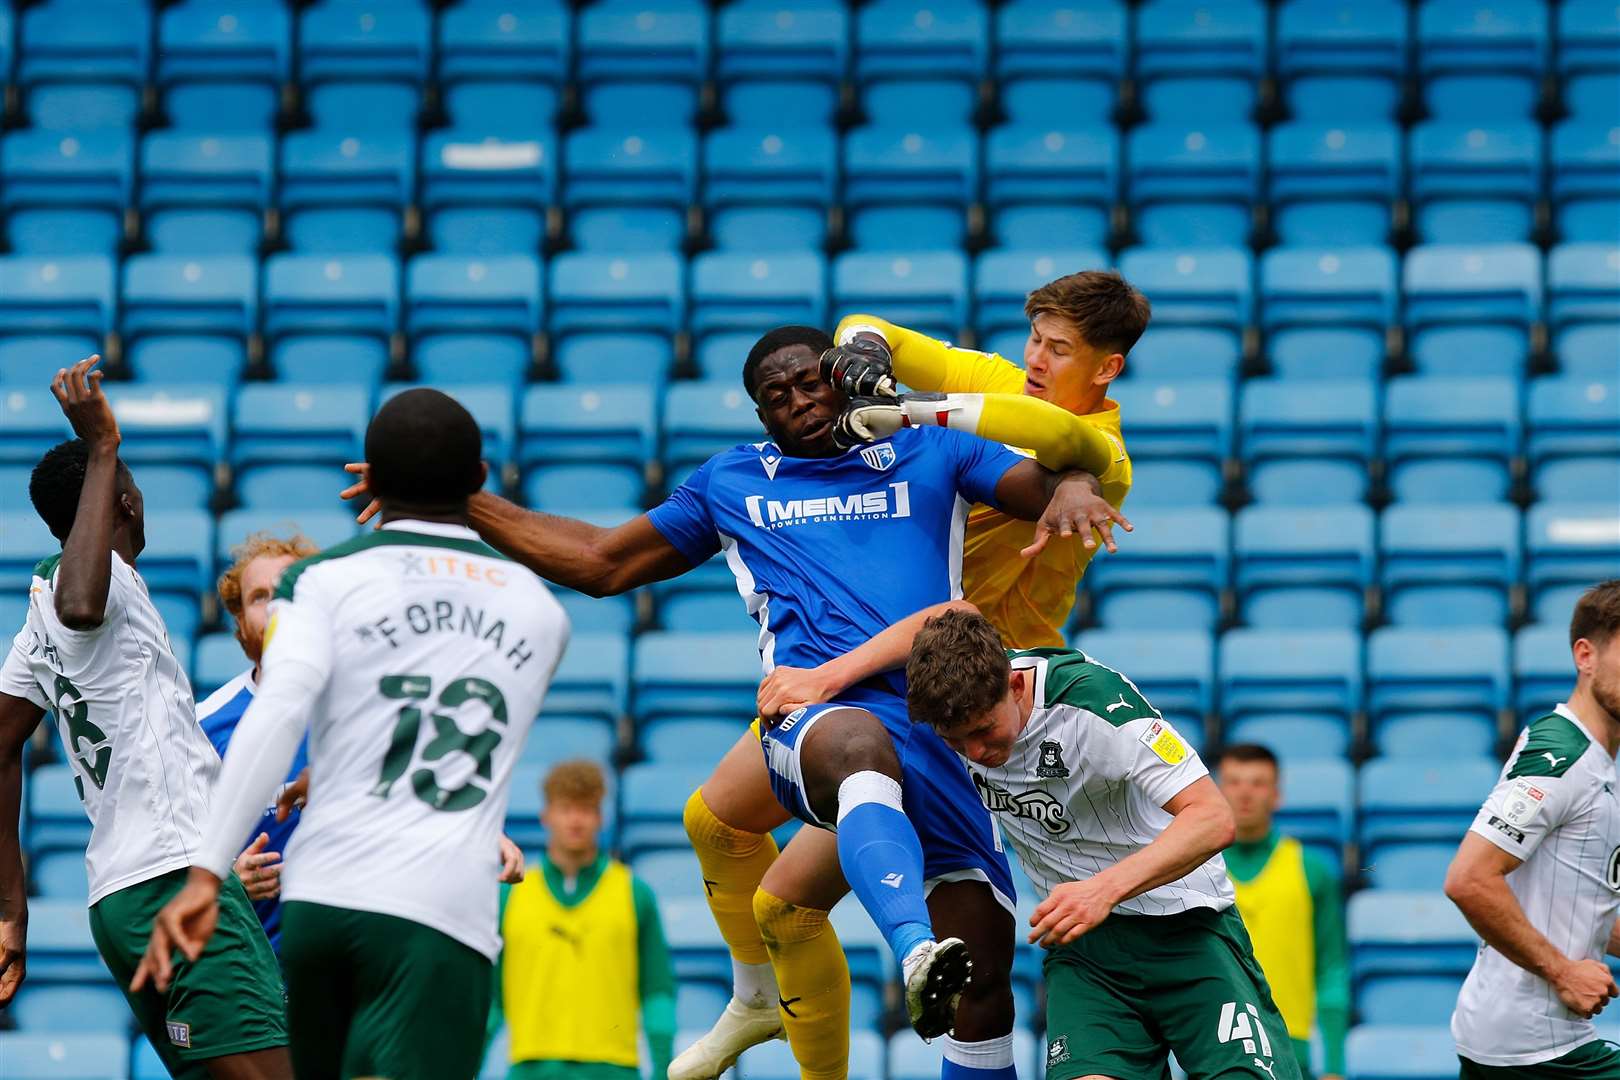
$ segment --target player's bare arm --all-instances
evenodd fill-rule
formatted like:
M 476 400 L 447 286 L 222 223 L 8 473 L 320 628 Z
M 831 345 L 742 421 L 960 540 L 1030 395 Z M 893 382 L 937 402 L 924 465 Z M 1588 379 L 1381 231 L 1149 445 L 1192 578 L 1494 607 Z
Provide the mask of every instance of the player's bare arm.
M 1444 889 L 1482 939 L 1516 965 L 1548 981 L 1566 1007 L 1586 1019 L 1597 1015 L 1620 990 L 1605 964 L 1591 959 L 1573 960 L 1560 951 L 1528 919 L 1506 881 L 1507 875 L 1521 865 L 1521 860 L 1472 832 L 1466 834 L 1449 868 Z M 1611 929 L 1610 948 L 1614 949 L 1615 933 Z
M 9 1005 L 25 977 L 28 910 L 25 872 L 22 861 L 18 830 L 22 781 L 22 749 L 43 716 L 44 709 L 23 698 L 0 693 L 0 1008 Z
M 1029 942 L 1049 947 L 1072 942 L 1107 918 L 1114 906 L 1159 886 L 1180 879 L 1203 864 L 1233 841 L 1236 830 L 1231 808 L 1213 781 L 1206 775 L 1191 783 L 1162 806 L 1173 820 L 1153 842 L 1089 878 L 1057 885 L 1033 912 Z
M 69 368 L 59 370 L 50 387 L 77 436 L 87 443 L 90 451 L 76 517 L 64 545 L 55 591 L 56 612 L 64 625 L 75 630 L 95 629 L 103 622 L 110 581 L 113 537 L 119 514 L 117 491 L 118 453 L 121 437 L 113 412 L 101 388 L 102 372 L 95 369 L 101 358 L 95 354 Z
M 1086 547 L 1095 548 L 1098 534 L 1110 554 L 1118 551 L 1112 528 L 1116 523 L 1130 532 L 1133 528 L 1129 520 L 1103 497 L 1100 483 L 1093 474 L 1077 471 L 1056 474 L 1029 459 L 1009 468 L 997 484 L 996 498 L 1002 510 L 1013 517 L 1037 522 L 1033 542 L 1019 553 L 1025 558 L 1032 558 L 1044 549 L 1053 534 L 1066 538 L 1080 532 Z

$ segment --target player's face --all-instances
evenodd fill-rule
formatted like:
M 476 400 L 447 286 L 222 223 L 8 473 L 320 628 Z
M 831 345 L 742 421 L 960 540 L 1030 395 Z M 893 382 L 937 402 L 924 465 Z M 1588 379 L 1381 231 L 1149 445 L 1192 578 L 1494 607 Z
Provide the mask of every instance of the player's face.
M 1232 807 L 1239 836 L 1261 836 L 1269 831 L 1272 819 L 1280 802 L 1280 788 L 1276 769 L 1269 762 L 1227 760 L 1219 766 L 1219 786 Z
M 1006 764 L 1023 725 L 1023 717 L 1016 694 L 1011 691 L 986 714 L 949 730 L 940 732 L 943 739 L 957 753 L 986 768 L 995 768 Z
M 1598 705 L 1620 722 L 1620 633 L 1612 634 L 1602 646 L 1598 646 L 1584 639 L 1577 643 L 1577 666 L 1583 666 L 1580 647 L 1583 642 L 1591 651 L 1591 677 L 1592 694 Z
M 1023 392 L 1071 411 L 1078 411 L 1091 405 L 1099 373 L 1109 365 L 1110 354 L 1087 344 L 1074 324 L 1058 315 L 1043 312 L 1034 317 L 1024 351 L 1026 378 Z
M 842 392 L 821 377 L 819 355 L 807 345 L 790 345 L 772 353 L 759 363 L 756 374 L 756 396 L 760 421 L 785 454 L 798 457 L 830 457 L 839 452 L 832 438 L 832 426 L 848 402 Z
M 578 858 L 588 857 L 595 853 L 602 824 L 602 814 L 599 806 L 588 802 L 573 800 L 554 800 L 547 803 L 540 818 L 548 830 L 548 845 L 553 849 Z
M 262 655 L 264 633 L 268 618 L 268 606 L 283 571 L 296 560 L 292 555 L 261 556 L 252 560 L 244 567 L 240 581 L 242 613 L 237 622 L 237 637 L 248 659 L 257 665 Z

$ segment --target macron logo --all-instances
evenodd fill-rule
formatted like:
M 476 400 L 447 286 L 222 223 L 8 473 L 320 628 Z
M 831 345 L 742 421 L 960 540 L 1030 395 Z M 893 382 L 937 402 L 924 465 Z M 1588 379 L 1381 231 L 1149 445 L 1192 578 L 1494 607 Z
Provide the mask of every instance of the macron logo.
M 781 501 L 758 495 L 748 496 L 745 501 L 750 520 L 757 527 L 775 529 L 817 522 L 834 522 L 910 517 L 909 481 L 900 481 L 878 491 Z
M 896 872 L 892 872 L 880 879 L 880 883 L 891 888 L 898 890 L 901 886 L 904 879 L 904 875 Z

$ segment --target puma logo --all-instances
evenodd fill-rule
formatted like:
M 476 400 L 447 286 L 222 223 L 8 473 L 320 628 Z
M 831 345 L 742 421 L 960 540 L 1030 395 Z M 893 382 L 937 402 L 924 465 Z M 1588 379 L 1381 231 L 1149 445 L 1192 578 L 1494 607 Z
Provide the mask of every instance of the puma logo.
M 1116 703 L 1110 704 L 1105 707 L 1105 711 L 1110 714 L 1117 709 L 1130 707 L 1131 703 L 1127 701 L 1122 693 L 1119 699 Z
M 1257 1057 L 1252 1060 L 1256 1066 L 1264 1070 L 1268 1076 L 1274 1077 L 1274 1066 Z
M 798 1014 L 792 1010 L 792 1006 L 802 1000 L 802 997 L 784 998 L 779 995 L 779 1008 L 788 1016 L 797 1018 Z
M 1557 768 L 1562 761 L 1567 760 L 1567 757 L 1555 757 L 1551 752 L 1540 752 L 1542 756 L 1548 759 L 1550 767 Z

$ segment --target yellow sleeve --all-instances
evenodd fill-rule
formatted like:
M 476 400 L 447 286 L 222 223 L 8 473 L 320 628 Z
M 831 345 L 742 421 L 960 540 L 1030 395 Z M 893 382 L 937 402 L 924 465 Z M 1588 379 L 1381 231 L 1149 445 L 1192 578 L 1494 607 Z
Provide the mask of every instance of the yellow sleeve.
M 984 438 L 1030 450 L 1042 466 L 1054 471 L 1082 469 L 1101 479 L 1124 457 L 1124 448 L 1100 428 L 1084 418 L 1043 400 L 1020 394 L 983 394 L 983 405 L 976 433 Z
M 952 347 L 938 340 L 867 314 L 853 314 L 842 319 L 833 338 L 840 343 L 858 328 L 874 330 L 887 340 L 893 357 L 895 376 L 912 389 L 933 392 L 1019 394 L 1024 382 L 1023 370 L 1000 356 Z

